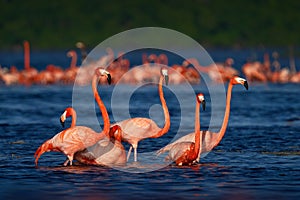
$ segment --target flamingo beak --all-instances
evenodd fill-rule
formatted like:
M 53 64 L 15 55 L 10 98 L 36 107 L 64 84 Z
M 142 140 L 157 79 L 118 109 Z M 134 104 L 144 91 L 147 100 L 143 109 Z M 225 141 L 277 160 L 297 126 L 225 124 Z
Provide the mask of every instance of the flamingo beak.
M 66 119 L 66 111 L 61 115 L 60 120 L 61 125 L 64 129 L 64 123 Z
M 109 74 L 107 74 L 107 79 L 109 86 L 111 83 L 111 75 Z
M 62 127 L 64 128 L 64 126 L 65 122 L 60 118 L 60 122 Z
M 246 89 L 247 91 L 248 89 L 248 82 L 246 81 L 245 80 L 243 84 Z
M 205 112 L 206 105 L 206 101 L 204 99 L 202 102 L 202 107 Z
M 167 75 L 164 76 L 165 84 L 168 85 L 169 81 L 169 76 Z

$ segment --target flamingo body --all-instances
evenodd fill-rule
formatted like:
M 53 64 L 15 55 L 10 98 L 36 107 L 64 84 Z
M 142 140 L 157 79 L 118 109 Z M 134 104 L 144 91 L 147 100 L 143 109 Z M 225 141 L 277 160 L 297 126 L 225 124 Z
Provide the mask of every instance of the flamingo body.
M 233 76 L 235 77 L 231 78 L 228 86 L 226 102 L 226 106 L 225 113 L 222 125 L 220 131 L 217 133 L 211 132 L 206 130 L 202 131 L 200 131 L 200 145 L 201 147 L 197 157 L 196 161 L 199 162 L 201 153 L 205 153 L 210 151 L 220 143 L 225 134 L 227 127 L 230 113 L 230 109 L 231 95 L 233 85 L 239 84 L 244 85 L 244 86 L 248 91 L 248 84 L 246 80 L 237 76 Z M 186 135 L 169 144 L 157 151 L 157 155 L 159 155 L 165 152 L 169 151 L 173 148 L 176 148 L 172 146 L 178 146 L 178 143 L 186 142 L 190 142 L 195 143 L 195 132 Z
M 168 81 L 168 73 L 167 69 L 163 68 L 161 70 L 161 75 L 159 81 L 159 85 L 158 89 L 159 91 L 159 95 L 164 113 L 165 119 L 165 124 L 163 128 L 158 127 L 156 123 L 152 120 L 148 118 L 132 118 L 121 121 L 114 124 L 114 125 L 118 125 L 121 129 L 121 135 L 122 141 L 129 142 L 127 143 L 131 144 L 130 148 L 128 152 L 127 159 L 128 160 L 130 156 L 132 148 L 134 149 L 134 160 L 136 163 L 137 159 L 137 152 L 138 142 L 144 139 L 149 138 L 155 138 L 160 137 L 166 133 L 167 133 L 170 127 L 170 118 L 168 109 L 163 94 L 162 83 L 164 78 L 165 81 L 167 85 Z
M 61 152 L 67 156 L 69 160 L 64 163 L 65 167 L 68 163 L 68 161 L 70 161 L 70 165 L 72 165 L 73 158 L 75 153 L 78 151 L 82 150 L 92 145 L 96 142 L 95 139 L 98 138 L 99 133 L 97 133 L 93 130 L 87 127 L 81 126 L 74 126 L 76 127 L 69 128 L 57 134 L 52 138 L 43 143 L 36 151 L 35 154 L 35 164 L 38 165 L 38 160 L 41 155 L 46 152 L 52 151 Z
M 64 163 L 65 167 L 70 161 L 70 165 L 72 165 L 73 158 L 75 153 L 83 150 L 93 145 L 103 138 L 109 133 L 110 127 L 110 123 L 108 114 L 106 109 L 98 93 L 97 88 L 98 77 L 106 76 L 109 84 L 111 80 L 110 73 L 101 68 L 97 68 L 95 71 L 92 82 L 92 86 L 94 94 L 95 94 L 95 98 L 100 108 L 102 115 L 104 123 L 104 127 L 101 133 L 98 133 L 91 129 L 87 127 L 81 126 L 75 126 L 76 118 L 76 114 L 73 109 L 67 108 L 60 118 L 60 121 L 63 122 L 69 116 L 73 115 L 71 127 L 57 134 L 52 138 L 48 140 L 39 147 L 36 151 L 34 156 L 35 158 L 35 163 L 37 167 L 38 163 L 38 159 L 44 152 L 55 151 L 61 152 L 65 154 L 68 158 Z

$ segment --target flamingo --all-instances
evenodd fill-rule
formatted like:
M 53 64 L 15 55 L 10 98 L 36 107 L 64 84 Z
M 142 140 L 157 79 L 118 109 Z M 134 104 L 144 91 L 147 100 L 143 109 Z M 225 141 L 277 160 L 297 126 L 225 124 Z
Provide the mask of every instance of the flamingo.
M 115 165 L 120 166 L 126 164 L 126 155 L 124 147 L 121 142 L 121 128 L 117 125 L 110 127 L 109 135 L 109 139 L 103 139 L 99 140 L 96 144 L 88 148 L 81 151 L 74 153 L 74 159 L 83 164 L 102 165 L 108 166 Z M 70 128 L 76 126 L 76 111 L 71 107 L 69 107 L 65 109 L 65 112 L 60 116 L 60 121 L 63 127 L 67 117 L 72 117 L 72 122 Z
M 152 120 L 148 118 L 140 118 L 142 117 L 128 119 L 115 123 L 115 125 L 119 125 L 121 127 L 122 131 L 121 136 L 122 134 L 122 141 L 128 142 L 131 145 L 129 151 L 127 155 L 127 159 L 128 161 L 133 147 L 134 151 L 134 160 L 136 163 L 137 159 L 137 154 L 138 142 L 144 139 L 149 138 L 156 138 L 160 137 L 166 133 L 167 133 L 170 127 L 170 117 L 168 109 L 163 93 L 162 85 L 163 81 L 164 78 L 166 85 L 168 84 L 168 71 L 166 68 L 162 68 L 158 87 L 159 95 L 161 102 L 164 114 L 165 119 L 165 123 L 163 128 L 158 127 L 156 123 Z
M 61 152 L 66 155 L 68 159 L 64 162 L 64 166 L 68 166 L 69 161 L 71 166 L 75 153 L 91 146 L 109 134 L 110 123 L 107 111 L 96 89 L 95 90 L 99 76 L 105 76 L 109 84 L 111 81 L 111 77 L 108 71 L 101 68 L 97 68 L 94 74 L 92 81 L 93 89 L 95 94 L 95 98 L 101 110 L 102 116 L 104 123 L 104 127 L 102 132 L 98 133 L 88 127 L 82 126 L 74 126 L 60 132 L 50 139 L 44 142 L 36 151 L 34 155 L 35 159 L 35 165 L 38 166 L 38 160 L 41 155 L 46 152 L 52 151 Z M 74 121 L 76 121 L 76 116 L 73 115 Z
M 109 139 L 105 138 L 100 140 L 94 145 L 88 148 L 78 152 L 76 152 L 74 156 L 76 160 L 83 164 L 88 164 L 106 166 L 121 166 L 125 165 L 127 161 L 125 149 L 121 142 L 122 142 L 121 131 L 122 133 L 121 127 L 117 125 L 110 127 L 109 135 Z
M 37 74 L 38 74 L 38 70 L 30 66 L 30 46 L 29 42 L 25 40 L 23 43 L 24 53 L 24 70 L 21 71 L 19 79 L 19 82 L 23 84 L 28 85 L 32 84 L 32 82 Z
M 202 104 L 202 107 L 204 111 L 205 109 L 205 101 L 203 93 L 199 93 L 196 97 L 195 121 L 195 133 L 194 142 L 187 141 L 175 143 L 170 150 L 166 160 L 170 160 L 175 161 L 176 165 L 182 166 L 183 165 L 190 165 L 197 159 L 198 155 L 202 150 L 201 148 L 202 144 L 202 138 L 200 134 L 200 115 L 199 117 L 200 111 L 200 104 Z
M 71 50 L 67 52 L 67 56 L 72 58 L 71 59 L 71 60 L 69 68 L 68 67 L 65 71 L 65 76 L 63 78 L 64 83 L 68 84 L 69 83 L 74 83 L 77 73 L 79 69 L 76 65 L 77 63 L 77 55 L 76 51 L 72 50 Z
M 243 85 L 248 91 L 248 84 L 247 80 L 237 76 L 234 76 L 234 77 L 230 79 L 228 86 L 226 102 L 226 107 L 223 122 L 221 128 L 218 133 L 211 132 L 207 130 L 201 131 L 202 139 L 203 141 L 201 145 L 202 146 L 201 151 L 199 151 L 198 157 L 196 161 L 199 162 L 201 153 L 207 153 L 219 144 L 224 136 L 227 128 L 230 112 L 230 106 L 232 89 L 234 85 L 239 84 Z M 170 151 L 175 144 L 181 142 L 195 142 L 195 133 L 191 133 L 189 134 L 184 136 L 162 148 L 156 152 L 158 156 L 159 155 L 165 152 Z

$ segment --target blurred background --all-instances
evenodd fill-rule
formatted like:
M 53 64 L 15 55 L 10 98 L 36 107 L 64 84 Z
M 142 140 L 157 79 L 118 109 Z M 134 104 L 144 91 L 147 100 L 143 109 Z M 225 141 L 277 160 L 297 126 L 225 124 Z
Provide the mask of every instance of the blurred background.
M 45 49 L 61 49 L 73 47 L 75 42 L 84 41 L 88 47 L 93 47 L 105 39 L 122 31 L 140 27 L 151 26 L 169 28 L 183 33 L 198 41 L 204 48 L 213 47 L 242 48 L 247 47 L 278 47 L 299 46 L 300 20 L 299 10 L 300 2 L 291 0 L 280 1 L 276 0 L 261 0 L 245 1 L 233 0 L 229 2 L 221 0 L 203 0 L 175 1 L 162 0 L 142 1 L 136 0 L 126 1 L 108 0 L 110 1 L 84 0 L 70 1 L 64 0 L 47 2 L 30 0 L 25 1 L 17 0 L 0 0 L 0 49 L 15 48 L 22 47 L 23 40 L 29 40 L 34 48 Z

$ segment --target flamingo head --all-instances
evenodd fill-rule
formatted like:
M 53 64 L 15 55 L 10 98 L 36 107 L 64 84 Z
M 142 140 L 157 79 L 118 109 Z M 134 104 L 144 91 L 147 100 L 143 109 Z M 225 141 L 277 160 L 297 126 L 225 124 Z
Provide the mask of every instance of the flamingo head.
M 67 108 L 66 108 L 63 114 L 62 114 L 60 118 L 60 122 L 62 126 L 63 128 L 64 126 L 64 125 L 66 118 L 71 116 L 73 112 L 73 108 L 69 107 Z
M 106 76 L 107 78 L 108 84 L 111 84 L 111 77 L 110 73 L 106 70 L 100 67 L 95 70 L 95 74 L 99 77 L 102 76 Z
M 196 98 L 199 103 L 202 104 L 202 107 L 204 111 L 206 107 L 206 104 L 204 96 L 202 93 L 197 94 L 197 97 Z
M 85 44 L 84 43 L 79 41 L 79 42 L 76 43 L 76 47 L 80 49 L 85 48 Z
M 247 91 L 248 89 L 248 84 L 247 80 L 237 76 L 235 76 L 231 79 L 230 83 L 234 85 L 236 84 L 240 84 L 244 86 L 246 89 Z
M 70 57 L 74 56 L 76 53 L 74 50 L 71 50 L 67 52 L 67 56 Z
M 119 125 L 115 125 L 111 127 L 109 133 L 110 138 L 115 138 L 113 139 L 117 140 L 121 142 L 122 138 L 121 132 L 122 130 L 120 126 Z
M 161 74 L 163 75 L 165 82 L 166 85 L 168 85 L 169 79 L 168 73 L 168 69 L 164 67 L 161 69 Z

